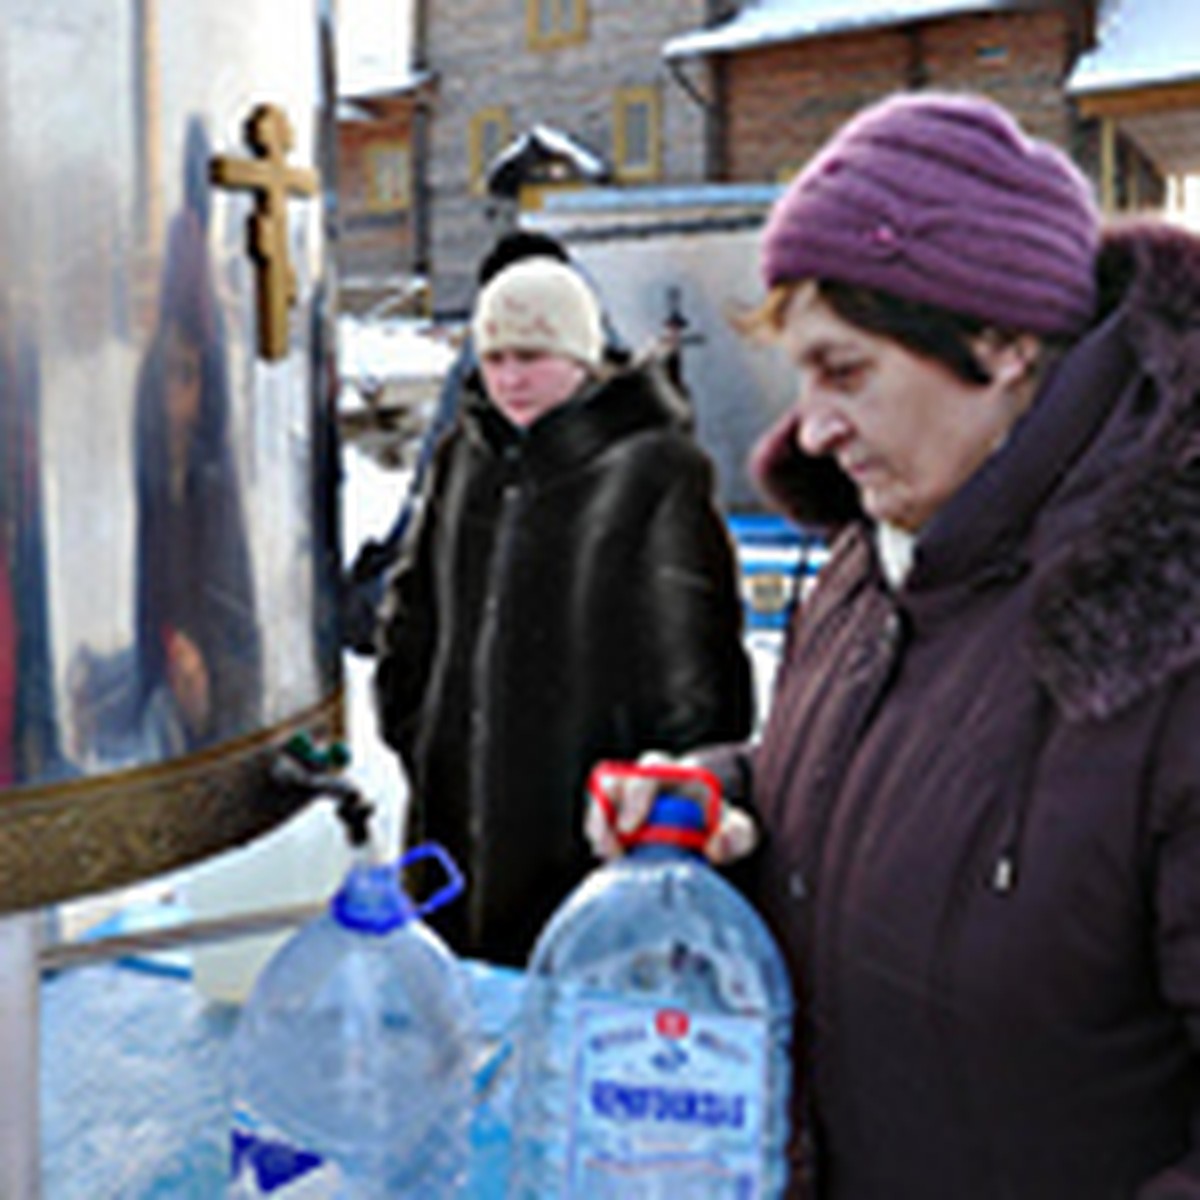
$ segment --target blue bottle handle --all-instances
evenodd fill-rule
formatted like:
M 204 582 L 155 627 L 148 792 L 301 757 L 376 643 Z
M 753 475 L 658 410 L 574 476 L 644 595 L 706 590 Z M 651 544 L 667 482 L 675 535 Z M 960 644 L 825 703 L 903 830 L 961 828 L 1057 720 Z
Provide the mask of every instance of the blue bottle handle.
M 414 907 L 414 915 L 424 916 L 437 910 L 461 895 L 465 887 L 465 881 L 460 869 L 443 846 L 435 842 L 424 842 L 402 854 L 396 864 L 397 873 L 420 860 L 433 859 L 441 866 L 446 876 L 446 882 L 426 899 Z

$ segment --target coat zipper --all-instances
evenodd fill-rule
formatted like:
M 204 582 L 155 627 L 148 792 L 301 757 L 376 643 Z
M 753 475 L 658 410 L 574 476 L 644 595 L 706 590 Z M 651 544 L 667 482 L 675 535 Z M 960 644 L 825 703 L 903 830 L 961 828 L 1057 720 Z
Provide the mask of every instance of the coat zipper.
M 1051 723 L 1053 702 L 1045 690 L 1038 686 L 1029 717 L 1029 731 L 1021 748 L 1024 757 L 1018 779 L 1001 799 L 1002 808 L 997 821 L 985 821 L 977 842 L 963 854 L 954 875 L 950 901 L 934 949 L 930 970 L 930 993 L 943 999 L 942 1011 L 947 1014 L 958 1012 L 953 966 L 968 906 L 980 883 L 980 867 L 983 849 L 991 833 L 999 828 L 999 846 L 982 885 L 1002 901 L 1014 897 L 1019 884 L 1023 835 L 1032 803 L 1033 784 Z M 956 1041 L 956 1028 L 951 1015 L 938 1023 L 960 1109 L 970 1124 L 972 1140 L 980 1162 L 981 1187 L 989 1178 L 994 1182 L 996 1200 L 1013 1200 L 986 1134 L 972 1114 L 971 1089 Z

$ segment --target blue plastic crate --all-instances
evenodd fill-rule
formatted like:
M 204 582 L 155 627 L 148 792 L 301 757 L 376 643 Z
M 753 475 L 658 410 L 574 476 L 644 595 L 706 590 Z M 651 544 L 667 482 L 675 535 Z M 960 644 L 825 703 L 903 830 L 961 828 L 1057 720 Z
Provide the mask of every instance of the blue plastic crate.
M 810 586 L 826 557 L 826 548 L 822 539 L 797 527 L 781 516 L 763 513 L 729 514 L 728 524 L 737 549 L 740 574 L 740 589 L 747 632 L 781 631 L 787 627 L 796 604 Z

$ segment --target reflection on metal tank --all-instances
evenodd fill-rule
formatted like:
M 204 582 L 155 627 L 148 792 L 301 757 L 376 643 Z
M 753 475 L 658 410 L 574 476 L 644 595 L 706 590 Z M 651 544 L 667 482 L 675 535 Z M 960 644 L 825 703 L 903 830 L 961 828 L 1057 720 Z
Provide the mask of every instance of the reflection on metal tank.
M 4 0 L 0 33 L 0 156 L 7 200 L 0 208 L 0 821 L 0 912 L 116 886 L 206 855 L 264 831 L 292 812 L 301 799 L 272 786 L 269 769 L 279 745 L 295 732 L 337 733 L 342 709 L 336 626 L 337 545 L 332 286 L 325 264 L 332 190 L 332 31 L 328 0 Z

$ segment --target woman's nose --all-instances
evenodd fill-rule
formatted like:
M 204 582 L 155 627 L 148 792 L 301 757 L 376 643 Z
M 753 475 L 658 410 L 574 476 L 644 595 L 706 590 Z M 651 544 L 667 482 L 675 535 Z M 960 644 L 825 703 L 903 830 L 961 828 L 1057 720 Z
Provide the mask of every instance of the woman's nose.
M 796 437 L 801 450 L 812 457 L 830 453 L 845 435 L 848 427 L 844 418 L 835 406 L 821 401 L 819 397 L 802 393 L 797 402 L 798 420 Z

